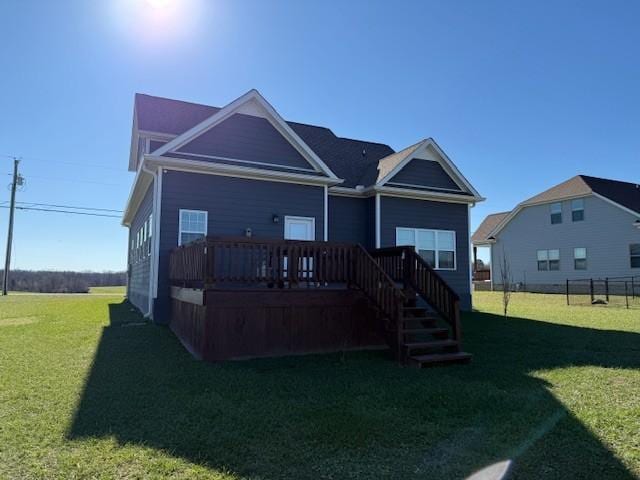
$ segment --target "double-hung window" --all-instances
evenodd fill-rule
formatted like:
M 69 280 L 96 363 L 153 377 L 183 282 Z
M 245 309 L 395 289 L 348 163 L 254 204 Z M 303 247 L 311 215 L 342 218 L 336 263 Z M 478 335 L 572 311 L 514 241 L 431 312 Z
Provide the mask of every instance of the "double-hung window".
M 562 204 L 563 203 L 559 202 L 558 203 L 554 203 L 550 205 L 550 212 L 551 224 L 561 224 L 562 222 Z
M 576 199 L 572 200 L 571 204 L 572 214 L 572 221 L 574 222 L 583 221 L 585 217 L 584 212 L 584 199 Z
M 587 252 L 586 248 L 574 248 L 574 270 L 587 270 Z
M 558 249 L 554 249 L 550 250 L 537 250 L 537 261 L 538 271 L 556 271 L 560 270 L 560 253 Z
M 636 244 L 631 244 L 630 247 L 630 264 L 631 268 L 640 268 L 640 243 Z
M 207 211 L 191 210 L 187 210 L 181 209 L 179 212 L 179 224 L 178 245 L 183 245 L 206 236 L 207 232 Z
M 398 227 L 396 230 L 396 246 L 410 246 L 414 247 L 419 255 L 431 266 L 436 269 L 445 270 L 456 270 L 456 231 L 422 229 Z

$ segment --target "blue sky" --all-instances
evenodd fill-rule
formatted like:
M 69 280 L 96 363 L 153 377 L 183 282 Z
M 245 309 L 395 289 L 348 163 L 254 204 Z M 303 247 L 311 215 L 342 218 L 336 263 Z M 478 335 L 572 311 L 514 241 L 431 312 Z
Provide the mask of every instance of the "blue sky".
M 256 87 L 286 119 L 331 127 L 337 135 L 385 142 L 398 150 L 424 137 L 433 136 L 487 200 L 472 210 L 473 229 L 487 213 L 510 209 L 518 202 L 578 173 L 640 182 L 640 3 L 628 1 L 498 2 L 491 1 L 347 2 L 168 0 L 165 8 L 154 8 L 148 0 L 58 1 L 2 1 L 3 40 L 0 44 L 0 155 L 21 155 L 26 187 L 18 193 L 18 201 L 123 209 L 133 177 L 126 169 L 135 91 L 221 106 Z M 117 219 L 18 211 L 15 230 L 14 268 L 125 269 L 126 260 L 126 230 Z M 7 198 L 11 159 L 0 156 L 0 207 Z M 0 245 L 3 253 L 8 210 L 0 209 Z

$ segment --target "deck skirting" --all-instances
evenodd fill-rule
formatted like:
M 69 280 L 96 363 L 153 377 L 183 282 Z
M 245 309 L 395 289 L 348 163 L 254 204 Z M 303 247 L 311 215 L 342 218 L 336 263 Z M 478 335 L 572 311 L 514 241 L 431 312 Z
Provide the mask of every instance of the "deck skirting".
M 181 289 L 172 293 L 170 327 L 189 351 L 197 358 L 212 361 L 330 352 L 359 349 L 386 348 L 386 343 L 375 319 L 375 314 L 359 291 L 350 289 L 322 290 L 307 289 L 203 290 Z

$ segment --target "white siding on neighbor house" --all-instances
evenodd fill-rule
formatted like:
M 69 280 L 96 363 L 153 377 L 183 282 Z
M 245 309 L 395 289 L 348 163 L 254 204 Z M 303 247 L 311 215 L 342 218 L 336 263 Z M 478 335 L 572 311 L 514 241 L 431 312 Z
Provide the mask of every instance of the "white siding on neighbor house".
M 492 247 L 493 284 L 500 284 L 502 256 L 504 250 L 509 263 L 513 281 L 531 286 L 536 285 L 562 284 L 569 278 L 600 278 L 620 276 L 640 275 L 640 269 L 630 267 L 629 245 L 633 243 L 640 243 L 640 230 L 632 224 L 640 216 L 635 216 L 595 196 L 589 196 L 584 199 L 584 221 L 572 222 L 571 200 L 562 202 L 562 224 L 551 225 L 550 216 L 550 204 L 545 204 L 523 208 L 499 233 L 496 242 Z M 537 271 L 537 250 L 560 249 L 560 271 Z M 587 270 L 574 270 L 574 248 L 587 248 Z

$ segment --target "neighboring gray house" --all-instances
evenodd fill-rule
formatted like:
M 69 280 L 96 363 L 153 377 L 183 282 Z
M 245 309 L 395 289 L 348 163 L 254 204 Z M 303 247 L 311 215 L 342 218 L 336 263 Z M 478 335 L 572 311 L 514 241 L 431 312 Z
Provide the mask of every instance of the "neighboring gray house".
M 338 137 L 327 128 L 285 121 L 257 91 L 253 90 L 221 108 L 138 94 L 135 99 L 129 170 L 136 173 L 123 221 L 130 230 L 128 299 L 142 312 L 158 322 L 166 322 L 169 305 L 168 257 L 171 251 L 179 245 L 206 235 L 346 242 L 359 243 L 369 249 L 399 245 L 413 245 L 460 296 L 463 309 L 471 309 L 469 208 L 483 199 L 432 139 L 423 140 L 397 153 L 384 144 Z
M 500 267 L 504 253 L 509 263 L 513 281 L 526 291 L 551 292 L 564 291 L 566 279 L 596 278 L 640 276 L 640 186 L 631 183 L 579 175 L 521 203 L 512 211 L 489 215 L 471 237 L 474 248 L 488 246 L 491 251 L 491 278 L 494 285 L 500 284 Z

